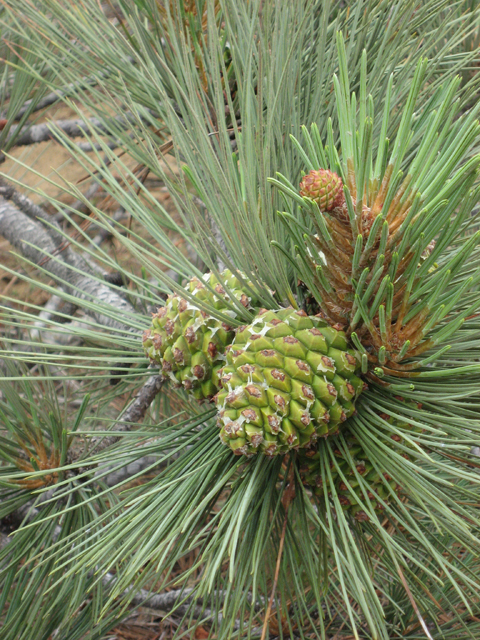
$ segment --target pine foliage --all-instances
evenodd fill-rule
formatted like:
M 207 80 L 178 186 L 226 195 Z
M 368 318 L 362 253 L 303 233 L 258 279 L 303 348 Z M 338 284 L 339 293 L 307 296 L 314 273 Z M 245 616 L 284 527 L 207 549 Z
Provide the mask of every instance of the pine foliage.
M 11 541 L 0 549 L 0 623 L 4 640 L 103 639 L 130 611 L 166 590 L 175 594 L 163 610 L 181 620 L 177 637 L 206 627 L 213 638 L 363 638 L 367 639 L 478 638 L 480 549 L 479 466 L 475 451 L 480 445 L 480 349 L 478 215 L 478 60 L 479 8 L 463 1 L 273 2 L 119 0 L 108 19 L 96 0 L 5 0 L 3 17 L 16 58 L 5 67 L 5 78 L 21 67 L 23 97 L 55 92 L 88 123 L 87 138 L 97 150 L 94 157 L 52 124 L 52 129 L 93 182 L 100 183 L 112 202 L 128 211 L 137 228 L 113 220 L 104 201 L 86 197 L 83 185 L 57 183 L 63 192 L 88 205 L 88 214 L 42 193 L 76 233 L 55 231 L 102 269 L 120 271 L 123 281 L 108 288 L 127 302 L 122 309 L 63 280 L 52 286 L 48 261 L 61 261 L 61 250 L 35 266 L 24 259 L 18 276 L 82 309 L 82 322 L 65 328 L 58 315 L 34 328 L 39 308 L 27 303 L 13 314 L 8 296 L 1 299 L 3 374 L 0 405 L 0 519 L 20 518 Z M 227 267 L 265 309 L 303 308 L 341 326 L 360 355 L 362 375 L 367 385 L 344 432 L 317 443 L 315 462 L 318 492 L 303 481 L 300 454 L 236 456 L 220 441 L 214 404 L 198 402 L 164 381 L 146 417 L 137 423 L 129 417 L 135 393 L 158 372 L 143 353 L 142 334 L 173 292 L 195 303 L 188 281 L 211 270 L 218 281 Z M 298 192 L 302 176 L 318 168 L 333 171 L 342 179 L 345 208 L 341 221 Z M 86 222 L 93 217 L 143 269 L 132 269 L 91 241 Z M 201 310 L 237 328 L 254 317 L 231 293 L 226 305 L 240 312 L 237 318 L 203 300 Z M 374 497 L 351 452 L 351 437 L 358 443 L 382 489 Z M 174 216 L 144 186 L 147 174 L 162 181 L 177 209 Z M 58 399 L 59 366 L 77 386 L 62 392 L 77 408 L 72 415 Z M 59 349 L 47 336 L 60 331 L 73 333 L 77 340 Z M 342 496 L 354 494 L 364 517 L 358 518 L 342 507 Z M 148 454 L 151 464 L 132 476 L 121 472 Z M 188 253 L 172 240 L 172 233 L 189 247 Z M 111 411 L 128 397 L 119 416 Z M 113 368 L 118 384 L 109 386 Z M 87 273 L 95 283 L 104 276 Z

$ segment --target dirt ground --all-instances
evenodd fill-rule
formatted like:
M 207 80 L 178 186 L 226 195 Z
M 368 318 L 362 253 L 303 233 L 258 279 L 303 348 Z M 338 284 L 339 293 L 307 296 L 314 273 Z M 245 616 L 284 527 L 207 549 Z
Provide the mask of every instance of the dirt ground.
M 0 171 L 9 182 L 14 184 L 18 190 L 24 193 L 37 204 L 44 205 L 45 210 L 53 215 L 57 214 L 56 209 L 46 202 L 46 196 L 56 198 L 60 203 L 71 204 L 75 200 L 63 190 L 70 184 L 75 185 L 84 192 L 92 183 L 82 166 L 71 155 L 69 151 L 53 139 L 39 144 L 14 148 L 0 167 Z M 22 261 L 6 240 L 0 238 L 0 293 L 10 298 L 10 305 L 29 303 L 41 306 L 47 302 L 50 296 L 43 290 L 23 280 L 18 275 L 12 274 L 10 270 L 14 270 L 21 274 L 32 273 L 31 268 L 22 266 Z M 108 237 L 102 246 L 111 256 L 128 270 L 138 273 L 141 266 L 124 248 L 120 242 Z M 177 218 L 175 207 L 167 191 L 154 176 L 146 179 L 146 186 L 172 217 Z M 54 120 L 78 118 L 78 114 L 68 107 L 60 106 L 54 110 L 50 110 L 38 119 L 38 123 Z M 126 217 L 123 221 L 128 223 L 132 230 L 144 237 L 144 232 L 140 226 Z M 93 222 L 87 231 L 92 238 L 100 230 Z M 117 205 L 111 201 L 102 209 L 113 214 Z M 127 159 L 126 164 L 133 168 L 136 162 Z M 72 232 L 64 221 L 62 225 L 65 231 Z M 175 164 L 173 158 L 170 166 L 175 172 Z M 104 197 L 97 197 L 96 202 L 103 201 Z M 96 158 L 93 152 L 88 154 L 92 158 Z M 76 222 L 83 222 L 78 216 Z M 180 245 L 181 240 L 175 239 Z

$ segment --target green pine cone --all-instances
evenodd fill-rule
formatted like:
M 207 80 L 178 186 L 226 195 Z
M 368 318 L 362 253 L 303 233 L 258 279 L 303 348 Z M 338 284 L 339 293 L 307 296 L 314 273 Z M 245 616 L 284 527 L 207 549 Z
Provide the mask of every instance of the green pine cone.
M 175 294 L 168 297 L 166 304 L 153 315 L 151 327 L 143 334 L 143 348 L 152 362 L 161 365 L 164 377 L 169 378 L 192 393 L 197 400 L 211 399 L 219 389 L 218 372 L 225 363 L 225 348 L 233 341 L 234 331 L 230 325 L 215 318 L 189 301 Z M 242 283 L 227 269 L 221 274 L 221 282 L 211 273 L 205 275 L 202 281 L 195 277 L 191 279 L 186 288 L 197 299 L 204 302 L 234 319 L 237 314 L 226 305 L 231 300 L 225 288 L 248 310 L 259 304 L 242 289 Z M 215 290 L 215 294 L 205 286 L 206 282 Z
M 322 169 L 317 170 L 312 170 L 306 175 L 302 179 L 300 183 L 300 195 L 308 197 L 315 201 L 322 211 L 331 211 L 336 208 L 342 206 L 345 200 L 342 179 L 333 171 Z
M 332 461 L 330 465 L 330 471 L 337 496 L 344 512 L 347 512 L 360 521 L 366 521 L 370 518 L 361 505 L 366 501 L 358 476 L 366 483 L 365 489 L 370 502 L 376 514 L 381 515 L 386 505 L 391 499 L 390 489 L 399 494 L 402 488 L 386 473 L 376 469 L 356 437 L 352 433 L 347 433 L 345 439 L 352 462 L 345 456 L 341 448 L 332 443 L 334 454 L 338 468 Z M 317 446 L 305 451 L 299 451 L 298 456 L 300 477 L 304 485 L 319 498 L 324 498 L 324 477 L 330 494 L 331 483 L 321 469 L 320 454 Z M 382 418 L 397 427 L 414 432 L 421 431 L 405 421 L 401 421 L 383 413 Z M 391 437 L 391 447 L 395 448 L 395 442 L 402 442 L 402 437 L 394 433 Z M 404 458 L 410 460 L 411 456 L 403 451 L 399 451 Z M 412 402 L 407 403 L 413 407 L 419 406 Z
M 317 438 L 338 433 L 340 427 L 355 411 L 354 403 L 365 384 L 356 374 L 358 367 L 358 357 L 355 351 L 348 349 L 347 341 L 344 333 L 333 328 L 319 318 L 289 308 L 276 311 L 261 310 L 251 325 L 238 328 L 233 344 L 227 350 L 227 364 L 222 370 L 220 379 L 222 388 L 215 399 L 218 410 L 218 422 L 221 440 L 238 455 L 249 455 L 261 452 L 270 456 L 285 453 L 292 449 L 312 446 Z

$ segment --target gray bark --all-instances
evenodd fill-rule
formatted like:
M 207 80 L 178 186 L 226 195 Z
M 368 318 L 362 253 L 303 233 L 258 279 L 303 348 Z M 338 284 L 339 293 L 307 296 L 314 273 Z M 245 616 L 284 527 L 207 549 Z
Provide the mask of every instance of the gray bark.
M 15 142 L 15 146 L 22 146 L 34 144 L 52 139 L 62 142 L 53 129 L 54 126 L 59 129 L 70 138 L 81 137 L 89 133 L 92 127 L 98 132 L 105 134 L 109 132 L 106 125 L 96 118 L 90 118 L 85 121 L 81 119 L 64 120 L 60 120 L 29 126 L 18 134 L 19 125 L 13 125 L 10 130 L 6 141 L 10 140 L 13 136 L 19 135 Z M 118 122 L 127 122 L 126 118 L 119 117 L 114 119 Z
M 128 464 L 121 468 L 114 471 L 114 467 L 111 464 L 99 466 L 95 474 L 97 476 L 108 473 L 102 480 L 110 487 L 113 487 L 125 481 L 155 464 L 159 464 L 159 456 L 150 455 L 146 455 Z M 111 469 L 110 473 L 107 472 Z
M 86 153 L 94 151 L 102 151 L 104 147 L 100 143 L 93 144 L 89 142 L 78 142 L 77 145 L 78 149 Z M 113 150 L 117 148 L 121 145 L 120 141 L 112 141 L 105 143 L 108 148 Z
M 73 84 L 72 87 L 66 92 L 57 94 L 56 92 L 52 92 L 47 94 L 41 99 L 40 99 L 30 112 L 33 113 L 49 106 L 50 106 L 61 99 L 62 95 L 66 97 L 70 93 L 74 90 Z M 17 112 L 15 115 L 15 120 L 17 121 L 21 119 L 30 108 L 33 101 L 29 98 Z
M 40 207 L 34 203 L 25 195 L 17 191 L 14 187 L 10 185 L 0 176 L 0 195 L 7 200 L 11 200 L 23 213 L 34 220 L 39 220 L 46 223 L 50 226 L 48 231 L 54 243 L 58 246 L 64 242 L 65 238 L 61 231 L 59 224 Z
M 164 379 L 158 375 L 152 375 L 139 391 L 134 400 L 122 415 L 122 419 L 114 426 L 115 431 L 122 431 L 127 432 L 131 430 L 135 423 L 139 423 L 143 418 L 149 406 L 164 384 Z M 91 446 L 90 453 L 94 451 L 96 453 L 114 444 L 120 440 L 122 436 L 115 436 L 102 435 L 90 439 Z
M 0 532 L 0 551 L 4 548 L 9 544 L 11 540 L 7 535 L 2 532 Z
M 37 103 L 31 111 L 31 113 L 38 111 L 47 107 L 64 98 L 77 92 L 81 89 L 89 86 L 93 86 L 97 84 L 97 78 L 87 78 L 79 83 L 71 83 L 64 88 L 47 94 L 41 99 Z M 18 111 L 15 116 L 15 120 L 20 120 L 30 107 L 33 101 L 32 99 L 28 99 Z
M 12 203 L 0 196 L 0 234 L 27 259 L 36 264 L 42 263 L 42 268 L 62 287 L 70 294 L 81 300 L 95 301 L 116 309 L 119 316 L 135 316 L 135 311 L 130 303 L 97 278 L 83 258 L 79 256 L 68 246 L 55 256 L 57 246 L 53 240 L 51 234 L 44 228 L 40 222 L 31 219 Z M 132 330 L 128 326 L 102 312 L 88 309 L 88 313 L 94 317 L 97 322 L 109 328 L 120 330 Z M 50 254 L 55 257 L 49 257 L 44 254 Z M 81 272 L 74 271 L 71 266 Z
M 203 598 L 194 596 L 195 588 L 186 588 L 184 589 L 172 590 L 168 592 L 152 593 L 144 589 L 138 589 L 130 602 L 135 606 L 142 606 L 162 612 L 169 613 L 178 601 L 184 601 L 184 603 L 176 608 L 174 614 L 183 615 L 187 612 L 190 603 L 195 602 L 202 604 Z M 197 606 L 194 613 L 195 618 L 210 619 L 215 617 L 218 624 L 220 624 L 223 618 L 220 612 L 202 608 Z M 103 578 L 102 582 L 105 587 L 113 587 L 116 581 L 116 576 L 108 572 Z M 254 607 L 256 611 L 261 611 L 264 606 L 263 602 L 257 601 Z M 222 601 L 225 596 L 225 592 L 221 591 L 217 591 L 215 596 Z M 121 595 L 126 596 L 131 592 L 134 587 L 129 587 Z M 236 621 L 234 629 L 240 628 L 240 622 Z M 249 602 L 253 602 L 249 593 Z
M 95 236 L 92 241 L 92 243 L 99 247 L 106 239 L 112 236 L 112 229 L 108 228 L 99 227 L 99 232 Z M 124 207 L 120 207 L 115 212 L 111 218 L 111 223 L 120 222 L 127 215 Z
M 77 200 L 68 207 L 57 213 L 52 216 L 58 224 L 64 221 L 66 215 L 70 215 L 71 213 L 76 211 L 84 213 L 89 210 L 89 206 L 82 200 Z M 84 194 L 85 198 L 89 201 L 95 196 L 102 186 L 100 183 L 94 183 L 88 187 Z M 103 159 L 106 165 L 110 164 L 110 161 Z
M 91 86 L 97 86 L 99 78 L 105 78 L 109 76 L 111 72 L 107 67 L 103 73 L 98 73 L 90 77 L 83 78 L 78 82 L 70 83 L 63 87 L 49 93 L 39 100 L 30 112 L 32 113 L 45 108 L 66 97 L 77 94 L 83 89 L 87 89 Z M 20 120 L 23 115 L 29 110 L 33 100 L 29 98 L 18 111 L 15 116 L 15 120 Z M 127 61 L 134 64 L 136 60 L 131 56 L 127 57 Z

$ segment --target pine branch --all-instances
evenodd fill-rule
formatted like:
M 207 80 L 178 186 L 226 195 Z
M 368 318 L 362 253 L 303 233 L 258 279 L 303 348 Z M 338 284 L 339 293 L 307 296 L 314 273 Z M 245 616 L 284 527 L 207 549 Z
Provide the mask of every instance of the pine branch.
M 1 551 L 11 542 L 11 538 L 10 538 L 4 533 L 0 531 L 0 551 Z
M 46 254 L 54 255 L 57 247 L 50 233 L 45 229 L 41 223 L 31 219 L 9 201 L 0 198 L 0 234 L 6 239 L 30 261 L 38 265 L 43 262 L 43 269 L 69 293 L 80 300 L 95 300 L 112 307 L 123 314 L 134 315 L 136 310 L 126 300 L 95 277 L 85 260 L 79 256 L 69 247 L 56 256 L 51 258 L 44 262 Z M 107 327 L 120 330 L 125 330 L 126 326 L 117 320 L 97 311 L 91 311 L 97 322 Z
M 30 612 L 44 596 L 44 610 L 52 611 L 56 601 L 61 605 L 54 635 L 67 637 L 73 627 L 78 635 L 108 633 L 120 596 L 127 602 L 136 597 L 136 590 L 147 587 L 153 573 L 166 575 L 195 549 L 202 550 L 197 562 L 204 562 L 197 588 L 207 599 L 200 604 L 205 608 L 218 597 L 224 618 L 212 614 L 219 640 L 231 637 L 240 617 L 243 625 L 249 596 L 257 602 L 260 590 L 265 599 L 262 610 L 266 608 L 269 595 L 278 598 L 278 621 L 301 631 L 314 606 L 320 611 L 329 606 L 342 619 L 343 631 L 383 638 L 404 635 L 398 630 L 403 622 L 415 618 L 412 603 L 405 595 L 393 562 L 398 561 L 428 626 L 446 602 L 447 613 L 456 615 L 459 602 L 477 614 L 478 572 L 468 564 L 468 555 L 478 558 L 478 518 L 474 500 L 479 485 L 465 450 L 478 440 L 477 404 L 478 376 L 448 388 L 449 378 L 445 375 L 443 387 L 428 387 L 434 367 L 425 379 L 415 380 L 415 393 L 426 399 L 427 408 L 421 413 L 413 411 L 413 418 L 422 430 L 418 464 L 398 452 L 392 455 L 386 441 L 400 429 L 394 425 L 384 438 L 377 404 L 393 405 L 394 410 L 409 423 L 412 411 L 402 412 L 399 401 L 374 383 L 365 394 L 352 427 L 380 477 L 402 488 L 412 504 L 395 499 L 396 491 L 386 491 L 392 499 L 385 512 L 390 520 L 401 519 L 394 540 L 392 530 L 382 526 L 371 507 L 371 522 L 357 525 L 341 510 L 340 496 L 331 478 L 332 494 L 311 504 L 302 489 L 288 511 L 292 527 L 283 527 L 281 550 L 274 546 L 278 538 L 270 533 L 281 529 L 281 513 L 275 509 L 280 466 L 274 461 L 246 460 L 239 471 L 221 448 L 213 421 L 197 431 L 185 429 L 185 445 L 179 457 L 146 488 L 142 486 L 113 504 L 104 494 L 95 502 L 95 473 L 104 473 L 107 480 L 112 459 L 121 449 L 128 469 L 130 437 L 123 437 L 119 447 L 76 463 L 85 467 L 93 489 L 78 484 L 77 520 L 69 507 L 63 508 L 63 495 L 57 488 L 61 511 L 51 527 L 62 521 L 61 535 L 69 542 L 44 550 L 39 574 L 27 583 L 33 586 L 5 614 L 10 617 L 9 640 L 17 640 L 20 623 L 23 637 L 40 637 L 39 622 Z M 330 79 L 337 68 L 337 58 L 331 48 L 332 35 L 338 30 L 348 31 L 350 42 L 340 65 L 340 76 L 352 69 L 350 88 L 356 92 L 361 113 L 368 118 L 384 99 L 388 75 L 393 68 L 402 86 L 392 94 L 391 125 L 386 126 L 381 139 L 389 137 L 398 129 L 402 104 L 411 81 L 411 66 L 419 54 L 434 58 L 434 71 L 428 77 L 428 87 L 435 91 L 438 70 L 444 67 L 453 73 L 460 57 L 432 52 L 431 39 L 450 43 L 463 28 L 458 14 L 445 15 L 447 1 L 412 7 L 411 3 L 350 3 L 348 16 L 317 12 L 316 2 L 302 15 L 303 5 L 274 4 L 265 4 L 263 15 L 265 25 L 236 9 L 234 1 L 223 2 L 226 38 L 232 54 L 232 82 L 223 84 L 227 76 L 222 38 L 215 39 L 216 23 L 208 26 L 208 49 L 202 55 L 202 25 L 188 27 L 198 50 L 190 52 L 181 28 L 158 21 L 158 31 L 151 29 L 150 16 L 139 7 L 134 14 L 124 11 L 125 26 L 131 38 L 116 38 L 117 26 L 104 19 L 93 0 L 86 0 L 79 15 L 74 2 L 51 2 L 46 13 L 39 2 L 7 0 L 5 5 L 21 6 L 22 16 L 35 23 L 32 49 L 56 72 L 64 85 L 96 70 L 96 78 L 113 69 L 105 83 L 99 80 L 99 90 L 89 88 L 76 104 L 92 114 L 96 100 L 100 106 L 95 115 L 107 122 L 110 114 L 133 104 L 142 114 L 160 104 L 161 118 L 173 137 L 180 161 L 192 167 L 192 178 L 203 203 L 184 208 L 185 202 L 191 203 L 189 191 L 181 195 L 156 156 L 159 135 L 138 118 L 134 143 L 118 129 L 106 127 L 125 144 L 139 164 L 166 181 L 181 215 L 181 225 L 151 196 L 152 207 L 145 207 L 143 196 L 119 184 L 114 170 L 104 171 L 100 177 L 107 191 L 150 234 L 151 244 L 117 234 L 125 247 L 142 260 L 146 276 L 137 285 L 161 281 L 165 292 L 171 283 L 162 268 L 176 268 L 180 280 L 189 276 L 190 264 L 177 248 L 171 249 L 172 234 L 178 233 L 215 267 L 216 250 L 223 260 L 248 274 L 250 270 L 285 302 L 295 291 L 296 273 L 288 260 L 294 252 L 293 234 L 286 233 L 276 214 L 280 201 L 265 185 L 266 177 L 276 170 L 296 181 L 303 164 L 288 146 L 288 132 L 298 136 L 301 123 L 322 122 L 320 135 L 328 138 L 329 162 L 336 163 L 335 146 L 339 128 L 351 131 L 352 117 L 340 123 L 333 113 Z M 366 322 L 371 324 L 369 298 L 378 296 L 380 334 L 388 335 L 398 301 L 387 284 L 377 290 L 382 266 L 380 258 L 371 279 L 363 282 L 365 298 L 360 297 L 358 307 Z M 94 432 L 92 451 L 98 452 L 122 438 L 120 431 L 133 429 L 150 404 L 139 400 L 142 395 L 154 397 L 156 381 L 150 390 L 143 388 L 119 420 L 114 433 Z M 477 325 L 471 322 L 460 334 L 446 367 L 458 360 L 477 362 Z M 400 198 L 385 209 L 392 238 L 409 226 Z M 370 159 L 361 143 L 375 137 L 368 122 L 358 135 L 360 172 L 356 187 L 366 180 Z M 341 260 L 347 239 L 332 222 L 329 254 Z M 427 128 L 420 104 L 415 116 L 412 149 L 418 148 Z M 358 70 L 363 64 L 358 54 L 365 45 L 369 50 L 368 82 L 358 84 Z M 69 38 L 64 54 L 58 59 L 51 55 L 51 43 L 64 34 Z M 332 475 L 333 452 L 325 442 L 321 476 Z M 430 263 L 425 262 L 420 273 L 443 286 L 442 271 L 429 271 Z M 240 110 L 242 122 L 225 122 L 225 93 L 231 113 Z M 174 577 L 180 587 L 193 575 L 190 564 Z M 47 272 L 53 262 L 66 262 L 73 246 L 57 257 L 46 257 Z M 380 255 L 390 261 L 391 241 L 384 233 Z M 159 301 L 153 285 L 143 288 L 145 303 Z M 236 124 L 237 153 L 232 158 L 229 124 Z M 88 576 L 91 581 L 68 590 L 73 575 Z M 117 572 L 109 589 L 98 583 L 115 566 Z M 57 130 L 64 144 L 80 152 L 84 147 L 67 140 L 68 134 Z M 357 267 L 363 266 L 360 244 L 351 245 Z M 185 616 L 192 622 L 198 608 L 194 595 Z M 370 554 L 381 549 L 373 581 Z M 285 251 L 278 259 L 270 244 L 273 239 Z M 57 582 L 39 588 L 43 572 Z M 125 65 L 126 53 L 134 51 L 138 63 Z M 448 290 L 443 298 L 431 303 L 450 305 L 452 297 Z M 443 176 L 432 171 L 433 193 Z M 398 264 L 398 280 L 407 278 L 403 264 Z M 366 86 L 372 86 L 373 102 L 366 102 Z M 425 145 L 425 154 L 434 153 L 435 140 Z M 133 171 L 125 184 L 134 186 L 138 177 Z M 176 424 L 167 435 L 177 444 Z M 440 583 L 458 592 L 452 599 Z M 262 630 L 249 628 L 247 634 L 261 636 Z M 107 216 L 98 212 L 105 226 L 111 226 Z M 198 620 L 211 612 L 200 607 Z M 92 459 L 104 467 L 86 467 Z M 339 273 L 335 271 L 334 285 L 340 287 Z M 42 638 L 52 634 L 53 629 L 45 627 Z M 168 442 L 162 441 L 157 450 L 168 449 Z M 326 131 L 329 116 L 333 116 L 331 131 Z M 215 73 L 217 57 L 222 68 L 220 74 Z M 44 223 L 34 216 L 33 222 L 43 229 Z M 415 437 L 402 427 L 407 441 Z M 17 579 L 20 586 L 24 575 L 22 566 Z M 464 307 L 475 300 L 469 292 Z M 134 456 L 144 455 L 148 450 L 134 450 Z M 77 531 L 77 521 L 85 525 L 85 531 Z M 139 46 L 138 36 L 151 46 Z M 358 204 L 359 225 L 364 212 Z M 129 415 L 138 402 L 138 415 Z M 39 34 L 49 35 L 43 46 Z M 206 69 L 206 79 L 195 72 Z M 277 513 L 277 526 L 269 519 Z M 173 98 L 180 103 L 178 109 L 172 106 Z M 316 635 L 329 632 L 321 626 Z M 440 16 L 431 21 L 427 12 Z M 442 523 L 442 535 L 438 535 L 438 522 Z M 454 278 L 463 278 L 457 267 Z M 407 386 L 398 384 L 399 391 L 404 392 Z M 222 598 L 224 588 L 232 595 Z M 104 618 L 97 620 L 103 605 Z M 267 611 L 264 634 L 270 619 Z M 448 454 L 451 465 L 442 462 Z M 29 528 L 19 535 L 29 537 Z M 103 144 L 98 133 L 94 142 Z M 408 448 L 400 442 L 400 453 Z M 40 511 L 34 524 L 43 519 Z M 72 201 L 79 194 L 72 189 Z M 220 231 L 212 229 L 212 219 Z M 368 488 L 360 479 L 360 488 Z
M 147 410 L 157 394 L 161 389 L 165 381 L 160 375 L 155 375 L 150 377 L 136 395 L 135 399 L 122 415 L 122 419 L 115 425 L 115 431 L 121 431 L 128 432 L 143 419 Z M 89 453 L 97 453 L 117 443 L 121 438 L 121 436 L 107 436 L 96 436 L 90 440 L 91 446 Z M 75 461 L 80 457 L 74 454 L 70 459 L 70 463 Z
M 90 77 L 86 77 L 77 82 L 72 82 L 61 88 L 56 89 L 48 93 L 42 98 L 32 107 L 33 99 L 27 99 L 16 113 L 14 117 L 15 121 L 19 120 L 28 112 L 33 113 L 48 107 L 63 99 L 74 96 L 80 91 L 95 87 L 98 83 L 99 79 L 107 78 L 111 73 L 108 68 L 101 72 L 97 72 L 97 74 Z M 127 56 L 128 62 L 134 64 L 135 60 L 131 57 Z M 5 111 L 3 115 L 7 115 Z
M 34 220 L 39 220 L 49 225 L 49 232 L 52 238 L 59 247 L 64 241 L 64 237 L 61 232 L 59 224 L 55 221 L 53 216 L 49 216 L 41 207 L 37 205 L 26 196 L 18 191 L 3 178 L 0 176 L 0 195 L 7 200 L 11 200 L 21 211 Z
M 47 141 L 52 139 L 62 143 L 62 140 L 56 134 L 55 129 L 59 129 L 66 135 L 71 138 L 81 137 L 90 132 L 92 127 L 99 133 L 108 134 L 109 130 L 108 125 L 109 121 L 103 122 L 97 118 L 90 118 L 85 120 L 80 119 L 68 120 L 59 120 L 26 127 L 24 132 L 18 134 L 19 125 L 13 125 L 10 129 L 7 141 L 17 135 L 19 135 L 15 142 L 15 146 L 24 146 Z M 130 126 L 128 122 L 128 117 L 118 116 L 110 121 L 115 122 L 115 127 L 120 123 Z

